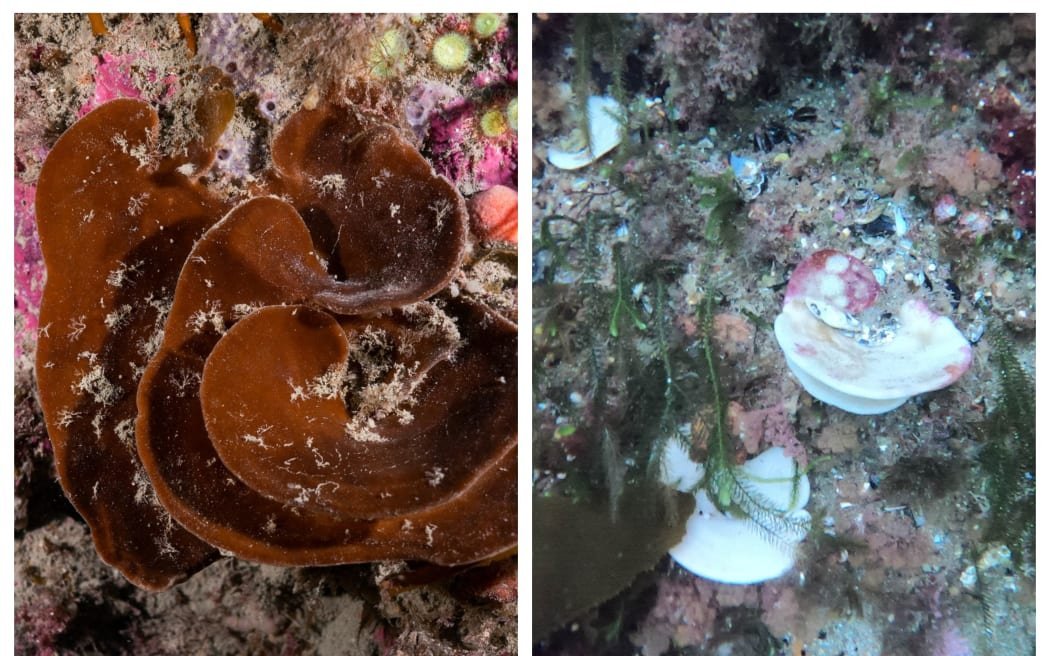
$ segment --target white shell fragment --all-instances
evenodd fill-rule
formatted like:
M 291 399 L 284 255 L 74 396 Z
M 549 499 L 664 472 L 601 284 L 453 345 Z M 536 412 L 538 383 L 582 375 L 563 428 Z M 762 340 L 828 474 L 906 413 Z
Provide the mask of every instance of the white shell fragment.
M 614 98 L 605 96 L 591 96 L 587 102 L 587 120 L 590 135 L 586 142 L 581 130 L 577 130 L 569 140 L 571 144 L 564 150 L 553 146 L 548 147 L 547 159 L 551 164 L 560 169 L 573 170 L 589 165 L 619 145 L 622 140 L 622 108 Z
M 759 162 L 755 160 L 730 153 L 730 165 L 738 185 L 746 200 L 753 200 L 761 194 L 766 181 L 766 177 Z
M 800 527 L 809 526 L 810 514 L 803 509 L 808 502 L 810 491 L 808 477 L 797 474 L 795 461 L 786 455 L 781 447 L 774 447 L 737 468 L 738 475 L 751 483 L 750 492 L 762 498 L 762 504 L 778 510 L 798 528 L 776 534 L 775 539 L 753 520 L 726 515 L 719 511 L 704 489 L 696 492 L 696 508 L 686 524 L 685 537 L 668 552 L 679 565 L 698 576 L 726 584 L 753 584 L 782 576 L 794 565 L 796 545 L 804 539 L 806 532 Z M 663 481 L 681 491 L 690 491 L 703 479 L 703 466 L 692 461 L 683 447 L 671 439 L 663 455 Z
M 945 387 L 953 383 L 969 368 L 972 356 L 970 344 L 949 319 L 930 310 L 922 300 L 912 298 L 903 304 L 893 322 L 878 326 L 865 325 L 852 316 L 873 304 L 878 292 L 878 285 L 870 271 L 859 260 L 843 253 L 826 250 L 813 254 L 797 267 L 788 286 L 784 306 L 774 325 L 774 331 L 790 369 L 809 393 L 821 401 L 856 414 L 880 414 L 897 408 L 912 396 Z

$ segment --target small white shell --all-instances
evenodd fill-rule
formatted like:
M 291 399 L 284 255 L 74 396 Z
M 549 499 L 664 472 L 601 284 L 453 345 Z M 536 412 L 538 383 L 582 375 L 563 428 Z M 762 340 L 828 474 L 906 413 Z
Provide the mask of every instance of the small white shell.
M 677 563 L 697 576 L 727 584 L 751 584 L 779 577 L 788 571 L 795 563 L 795 547 L 805 536 L 805 532 L 779 536 L 788 545 L 776 543 L 750 520 L 728 516 L 720 512 L 704 490 L 696 494 L 697 507 L 687 523 L 685 537 L 668 552 Z M 795 463 L 779 446 L 765 451 L 739 468 L 740 473 L 751 482 L 753 491 L 763 496 L 766 502 L 784 511 L 791 520 L 809 520 L 809 514 L 804 509 L 811 493 L 808 478 L 804 475 L 799 478 L 797 486 L 792 482 L 797 470 Z M 699 481 L 704 468 L 689 459 L 687 451 L 672 441 L 664 454 L 664 480 L 684 491 L 692 487 L 683 483 Z
M 972 358 L 970 345 L 949 318 L 935 314 L 921 300 L 913 299 L 903 303 L 898 316 L 898 324 L 892 336 L 867 344 L 856 338 L 855 332 L 839 330 L 814 315 L 804 298 L 795 298 L 787 302 L 774 324 L 774 332 L 791 370 L 810 394 L 824 402 L 856 414 L 880 414 L 897 408 L 911 396 L 949 386 L 968 369 Z
M 809 299 L 807 305 L 812 314 L 823 322 L 834 328 L 845 330 L 857 330 L 861 328 L 860 322 L 847 312 L 821 300 Z
M 591 96 L 587 102 L 587 113 L 590 136 L 588 142 L 573 150 L 563 150 L 552 146 L 548 147 L 547 159 L 551 164 L 560 169 L 571 170 L 579 169 L 592 163 L 621 143 L 622 139 L 622 108 L 614 98 L 605 96 Z

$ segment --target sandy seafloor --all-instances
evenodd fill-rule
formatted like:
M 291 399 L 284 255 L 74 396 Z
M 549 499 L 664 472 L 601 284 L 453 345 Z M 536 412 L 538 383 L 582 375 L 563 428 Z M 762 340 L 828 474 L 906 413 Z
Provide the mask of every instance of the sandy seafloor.
M 808 461 L 814 527 L 786 576 L 755 585 L 724 585 L 696 577 L 664 557 L 634 578 L 618 596 L 576 616 L 559 618 L 564 628 L 534 643 L 534 654 L 713 654 L 900 655 L 1029 654 L 1035 651 L 1034 554 L 1009 552 L 987 532 L 995 512 L 988 499 L 996 483 L 987 469 L 987 443 L 1016 437 L 980 431 L 994 411 L 1001 380 L 991 360 L 993 330 L 1000 330 L 1034 381 L 1035 319 L 1034 123 L 1035 103 L 1034 16 L 780 17 L 629 16 L 610 24 L 550 14 L 535 18 L 533 199 L 534 289 L 534 495 L 575 497 L 583 505 L 607 492 L 608 481 L 641 477 L 662 419 L 701 452 L 713 426 L 711 397 L 676 398 L 671 416 L 661 418 L 663 354 L 683 356 L 669 364 L 677 387 L 707 375 L 687 358 L 697 352 L 697 308 L 708 294 L 715 294 L 713 335 L 731 447 L 741 460 L 771 445 L 785 446 Z M 951 320 L 972 343 L 973 363 L 958 383 L 921 395 L 888 414 L 859 417 L 823 403 L 807 394 L 789 371 L 770 327 L 782 306 L 784 285 L 798 261 L 824 247 L 848 252 L 876 270 L 883 284 L 878 311 L 893 312 L 905 298 L 918 297 Z M 631 109 L 623 143 L 594 163 L 577 170 L 559 170 L 546 161 L 548 144 L 566 146 L 565 136 L 579 126 L 581 94 L 614 96 Z M 729 218 L 735 239 L 712 239 L 704 179 L 726 174 L 732 154 L 759 166 L 766 181 L 744 180 Z M 1034 493 L 1034 461 L 1015 471 L 1029 501 Z M 652 385 L 654 399 L 636 392 L 639 385 Z
M 516 134 L 507 108 L 516 95 L 516 29 L 506 16 L 487 15 L 495 33 L 481 39 L 471 31 L 475 15 L 384 16 L 285 16 L 280 30 L 251 15 L 193 15 L 191 19 L 198 50 L 192 57 L 175 15 L 105 15 L 107 35 L 94 35 L 87 14 L 19 16 L 15 20 L 16 132 L 15 136 L 16 362 L 15 435 L 15 649 L 18 654 L 492 654 L 516 652 L 516 604 L 513 593 L 499 597 L 454 594 L 449 583 L 426 584 L 398 594 L 380 583 L 404 568 L 404 562 L 308 569 L 268 567 L 226 557 L 168 592 L 148 593 L 135 587 L 96 557 L 87 527 L 63 496 L 55 477 L 50 445 L 36 401 L 32 369 L 40 294 L 45 278 L 32 214 L 36 179 L 50 146 L 81 115 L 111 97 L 140 96 L 161 109 L 162 148 L 187 137 L 177 131 L 198 90 L 186 82 L 203 66 L 216 66 L 232 79 L 238 110 L 223 140 L 211 183 L 234 198 L 245 195 L 249 178 L 266 168 L 266 143 L 280 122 L 305 102 L 322 101 L 328 85 L 347 79 L 365 80 L 389 117 L 467 197 L 498 183 L 516 185 Z M 451 30 L 463 34 L 472 49 L 464 69 L 450 73 L 435 66 L 430 50 L 438 37 Z M 481 114 L 492 111 L 499 120 L 484 133 L 479 127 Z

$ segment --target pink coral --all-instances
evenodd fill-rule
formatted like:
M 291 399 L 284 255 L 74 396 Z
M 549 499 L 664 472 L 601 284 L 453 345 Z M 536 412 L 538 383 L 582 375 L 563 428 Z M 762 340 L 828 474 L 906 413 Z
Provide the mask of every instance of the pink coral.
M 770 407 L 751 410 L 745 410 L 739 403 L 731 402 L 727 411 L 727 419 L 732 432 L 740 436 L 748 453 L 755 454 L 767 447 L 778 446 L 784 448 L 787 455 L 797 460 L 803 468 L 809 463 L 805 449 L 796 436 L 793 424 L 782 402 Z
M 492 42 L 496 44 L 495 48 L 490 49 L 485 58 L 486 68 L 478 72 L 473 81 L 474 86 L 480 89 L 492 87 L 502 84 L 506 84 L 512 87 L 516 85 L 518 76 L 516 43 L 508 38 L 511 31 L 504 25 L 492 38 Z
M 717 585 L 699 577 L 690 577 L 679 579 L 662 579 L 659 583 L 656 602 L 631 640 L 646 654 L 662 654 L 671 645 L 678 647 L 703 644 L 713 630 L 718 609 L 716 601 Z
M 469 171 L 469 157 L 463 146 L 468 143 L 475 131 L 473 106 L 466 99 L 460 98 L 447 104 L 430 115 L 429 136 L 430 148 L 434 156 L 434 165 L 437 170 L 458 185 L 460 181 Z
M 853 256 L 830 249 L 824 249 L 810 255 L 799 263 L 789 280 L 785 295 L 785 305 L 798 297 L 810 303 L 817 301 L 856 315 L 871 306 L 879 294 L 880 287 L 869 267 Z
M 895 570 L 916 569 L 927 562 L 933 549 L 928 534 L 917 529 L 911 519 L 899 513 L 885 511 L 872 504 L 863 509 L 861 534 L 868 546 L 867 560 L 871 563 Z
M 498 142 L 486 144 L 483 156 L 479 162 L 476 175 L 482 189 L 490 188 L 497 185 L 516 186 L 517 164 L 516 160 L 517 142 L 516 137 Z
M 37 236 L 34 206 L 36 190 L 35 186 L 25 184 L 16 178 L 14 183 L 15 277 L 15 305 L 17 321 L 16 326 L 15 353 L 16 362 L 24 355 L 30 357 L 35 349 L 35 339 L 38 322 L 39 309 L 45 274 L 39 241 Z
M 801 609 L 796 589 L 789 584 L 780 584 L 776 582 L 771 582 L 760 587 L 762 619 L 775 634 L 782 635 L 790 633 L 797 633 L 801 623 L 805 615 Z
M 484 190 L 497 185 L 516 186 L 517 164 L 517 137 L 509 131 L 496 137 L 487 137 L 483 135 L 478 124 L 479 106 L 464 98 L 459 98 L 430 113 L 428 147 L 436 170 L 449 179 L 465 194 Z M 479 140 L 484 144 L 479 149 Z
M 731 358 L 739 358 L 749 353 L 752 348 L 755 334 L 754 326 L 741 315 L 730 313 L 719 313 L 713 317 L 712 335 L 722 355 Z
M 424 81 L 412 88 L 404 102 L 404 111 L 408 124 L 412 127 L 418 138 L 425 139 L 431 128 L 431 122 L 434 115 L 442 106 L 453 103 L 457 98 L 457 92 L 450 86 L 438 81 Z M 443 126 L 439 121 L 438 126 Z
M 1018 161 L 1008 167 L 1006 175 L 1011 196 L 1011 202 L 1013 211 L 1016 216 L 1021 227 L 1028 230 L 1035 230 L 1036 214 L 1036 186 L 1035 182 L 1036 178 L 1034 170 L 1025 169 Z
M 489 87 L 500 81 L 501 76 L 495 72 L 490 70 L 483 70 L 476 75 L 473 81 L 474 86 L 481 88 Z
M 931 153 L 927 160 L 928 170 L 938 179 L 958 195 L 973 198 L 987 193 L 1002 183 L 1002 163 L 996 155 L 977 148 L 968 148 L 945 137 L 939 137 L 931 141 Z
M 79 109 L 78 116 L 82 117 L 103 103 L 116 98 L 142 98 L 142 92 L 133 79 L 133 69 L 143 57 L 141 54 L 133 54 L 115 55 L 104 51 L 97 61 L 94 75 L 95 87 L 93 95 Z M 168 75 L 163 78 L 164 88 L 158 99 L 170 97 L 174 94 L 177 77 L 173 75 Z M 155 82 L 158 78 L 158 71 L 150 69 L 145 78 L 150 82 Z
M 1001 159 L 1010 191 L 1012 208 L 1023 228 L 1035 230 L 1035 137 L 1036 133 L 1034 113 L 1023 110 L 1016 97 L 1004 87 L 998 87 L 990 97 L 982 100 L 981 117 L 993 123 L 994 129 L 990 139 L 989 150 Z
M 63 633 L 65 633 L 75 616 L 75 612 L 54 593 L 45 588 L 30 597 L 30 601 L 16 608 L 15 615 L 15 624 L 17 628 L 15 639 L 17 653 L 34 654 L 41 656 L 50 656 L 65 652 L 59 649 L 58 643 Z

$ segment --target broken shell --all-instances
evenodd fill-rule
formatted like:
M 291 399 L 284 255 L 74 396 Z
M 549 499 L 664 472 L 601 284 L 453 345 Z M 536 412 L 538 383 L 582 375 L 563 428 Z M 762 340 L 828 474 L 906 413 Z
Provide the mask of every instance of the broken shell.
M 749 493 L 754 497 L 761 497 L 764 505 L 774 508 L 790 528 L 772 535 L 753 519 L 736 517 L 720 512 L 705 490 L 696 491 L 696 509 L 687 522 L 685 537 L 668 552 L 677 563 L 697 576 L 727 584 L 752 584 L 783 576 L 795 563 L 795 546 L 804 539 L 810 516 L 804 509 L 810 494 L 808 477 L 797 473 L 796 463 L 779 447 L 773 447 L 737 468 L 737 475 L 749 482 Z M 704 467 L 690 459 L 687 450 L 671 439 L 664 453 L 664 481 L 682 491 L 690 491 L 702 480 Z
M 759 196 L 762 192 L 766 181 L 766 177 L 759 162 L 755 160 L 730 153 L 730 165 L 739 188 L 747 201 L 753 200 Z
M 760 163 L 755 160 L 730 153 L 730 164 L 736 178 L 743 184 L 751 184 L 762 172 Z
M 897 408 L 914 395 L 943 388 L 954 382 L 969 368 L 972 356 L 970 344 L 949 319 L 933 312 L 919 299 L 908 300 L 901 307 L 896 320 L 877 326 L 868 326 L 856 320 L 855 315 L 873 304 L 878 292 L 878 285 L 872 273 L 863 263 L 849 255 L 831 250 L 816 252 L 798 265 L 788 285 L 784 308 L 775 321 L 774 330 L 789 367 L 808 392 L 819 400 L 856 414 L 880 414 Z
M 623 112 L 621 106 L 614 98 L 605 96 L 591 96 L 587 102 L 587 122 L 589 137 L 584 143 L 582 131 L 578 130 L 574 133 L 575 139 L 570 139 L 573 143 L 565 150 L 552 146 L 548 148 L 548 161 L 558 169 L 573 170 L 589 165 L 620 144 L 623 136 Z
M 943 194 L 937 201 L 933 210 L 933 215 L 936 222 L 940 224 L 945 223 L 958 216 L 959 209 L 953 196 L 949 194 Z
M 802 299 L 823 304 L 854 315 L 871 306 L 879 293 L 879 286 L 870 269 L 859 260 L 847 254 L 831 249 L 825 249 L 814 253 L 798 265 L 789 280 L 785 295 L 785 305 L 793 299 Z
M 864 243 L 875 246 L 883 242 L 885 238 L 892 236 L 903 237 L 909 229 L 907 218 L 901 206 L 891 201 L 884 204 L 880 203 L 870 203 L 860 214 L 855 223 L 859 228 L 858 233 Z
M 854 331 L 862 328 L 862 323 L 849 313 L 823 302 L 815 300 L 811 300 L 808 304 L 808 308 L 813 315 L 832 327 L 837 329 Z

